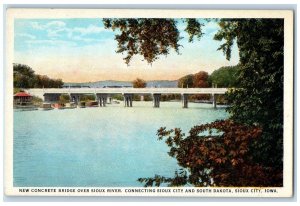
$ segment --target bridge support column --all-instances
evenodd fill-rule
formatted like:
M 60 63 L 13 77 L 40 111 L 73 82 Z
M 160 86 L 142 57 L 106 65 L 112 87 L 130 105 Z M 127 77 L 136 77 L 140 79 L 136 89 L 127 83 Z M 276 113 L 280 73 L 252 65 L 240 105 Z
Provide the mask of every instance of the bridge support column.
M 76 104 L 75 100 L 75 96 L 71 94 L 70 95 L 70 102 L 74 102 Z
M 107 103 L 111 104 L 112 102 L 112 98 L 109 94 L 107 97 Z
M 73 102 L 72 96 L 69 92 L 68 96 L 69 94 L 69 101 L 70 103 Z
M 75 103 L 77 106 L 78 108 L 80 105 L 80 95 L 75 95 Z
M 80 106 L 80 98 L 81 94 L 70 94 L 70 102 L 74 102 L 77 106 Z
M 99 107 L 102 107 L 102 98 L 99 96 L 97 96 Z
M 103 107 L 105 107 L 107 103 L 107 96 L 108 95 L 104 94 L 102 96 L 102 101 Z
M 160 106 L 160 100 L 161 94 L 153 94 L 153 104 L 154 108 L 159 108 Z
M 124 94 L 124 106 L 127 107 L 132 107 L 133 98 L 133 94 Z
M 186 94 L 182 94 L 181 96 L 182 100 L 182 107 L 184 108 L 188 108 L 188 96 L 190 95 Z
M 96 94 L 97 100 L 100 108 L 101 107 L 105 107 L 107 102 L 107 94 Z
M 214 108 L 218 107 L 217 106 L 216 99 L 216 94 L 212 94 L 212 103 Z

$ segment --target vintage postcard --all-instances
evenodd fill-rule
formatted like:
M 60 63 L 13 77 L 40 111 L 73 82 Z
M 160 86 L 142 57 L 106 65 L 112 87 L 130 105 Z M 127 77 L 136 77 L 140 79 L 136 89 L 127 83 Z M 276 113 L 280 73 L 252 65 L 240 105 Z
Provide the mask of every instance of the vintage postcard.
M 101 9 L 19 9 L 9 8 L 6 13 L 5 124 L 5 195 L 21 196 L 155 196 L 214 197 L 293 197 L 293 10 L 211 10 Z

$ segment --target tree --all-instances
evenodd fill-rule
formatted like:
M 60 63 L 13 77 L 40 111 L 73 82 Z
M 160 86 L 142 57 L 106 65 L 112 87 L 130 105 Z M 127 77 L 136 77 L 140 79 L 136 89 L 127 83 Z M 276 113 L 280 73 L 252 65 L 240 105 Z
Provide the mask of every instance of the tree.
M 20 64 L 13 64 L 14 74 L 13 72 L 14 78 L 14 87 L 17 88 L 61 88 L 63 85 L 63 81 L 60 79 L 52 79 L 45 75 L 40 75 L 35 73 L 33 69 L 26 65 Z
M 91 94 L 89 95 L 83 95 L 80 97 L 80 101 L 95 101 L 95 96 Z
M 215 36 L 215 40 L 225 40 L 225 43 L 220 47 L 229 59 L 232 41 L 236 38 L 239 49 L 240 63 L 241 67 L 239 81 L 239 86 L 243 89 L 234 90 L 228 94 L 227 98 L 232 105 L 228 109 L 232 119 L 237 122 L 250 125 L 260 125 L 262 128 L 262 137 L 252 143 L 250 146 L 256 162 L 263 165 L 275 167 L 282 171 L 283 167 L 283 69 L 283 59 L 284 55 L 283 51 L 284 45 L 284 23 L 283 19 L 254 19 L 232 20 L 225 19 L 220 21 L 221 30 Z
M 22 64 L 13 63 L 13 67 L 14 73 L 20 73 L 27 76 L 32 77 L 34 76 L 34 72 L 32 68 L 26 65 Z
M 179 54 L 179 47 L 181 46 L 178 42 L 180 39 L 179 32 L 176 26 L 177 21 L 175 19 L 167 18 L 163 19 L 159 18 L 139 18 L 107 19 L 103 19 L 103 21 L 105 28 L 119 31 L 121 33 L 115 35 L 115 39 L 118 43 L 117 53 L 126 53 L 126 57 L 123 59 L 128 66 L 133 56 L 138 54 L 143 56 L 144 60 L 145 60 L 149 63 L 151 63 L 158 59 L 160 55 L 169 55 L 170 49 L 174 49 Z M 195 19 L 185 19 L 186 27 L 185 31 L 189 34 L 189 41 L 192 42 L 194 37 L 200 38 L 202 34 L 201 28 L 202 24 Z
M 259 126 L 249 126 L 237 124 L 231 120 L 223 120 L 207 124 L 193 127 L 190 131 L 188 136 L 186 137 L 179 128 L 168 130 L 164 127 L 160 128 L 157 133 L 159 140 L 165 140 L 166 144 L 170 147 L 169 155 L 177 159 L 178 163 L 183 169 L 175 172 L 175 178 L 168 178 L 157 175 L 153 178 L 139 178 L 140 182 L 145 183 L 145 186 L 159 186 L 166 183 L 169 186 L 182 186 L 188 184 L 196 186 L 219 186 L 223 187 L 234 186 L 255 186 L 259 187 L 266 186 L 282 186 L 282 172 L 272 167 L 267 167 L 260 165 L 253 161 L 252 154 L 249 149 L 250 143 L 261 137 L 262 130 Z
M 70 102 L 70 96 L 67 94 L 62 94 L 61 96 L 60 94 L 59 101 L 60 104 L 65 104 L 69 102 Z
M 188 74 L 190 75 L 187 75 L 183 77 L 178 80 L 178 87 L 181 88 L 192 88 L 193 86 L 193 81 L 194 75 L 192 74 Z
M 240 74 L 240 70 L 239 65 L 235 65 L 237 66 L 228 66 L 222 67 L 214 71 L 209 77 L 209 83 L 210 81 L 212 85 L 216 85 L 217 87 L 228 88 L 235 87 L 239 87 L 238 80 L 238 78 Z
M 132 82 L 133 86 L 133 88 L 145 88 L 147 84 L 145 81 L 139 78 L 136 79 Z
M 184 169 L 180 172 L 176 172 L 173 178 L 162 177 L 157 175 L 153 178 L 139 178 L 147 186 L 158 185 L 162 182 L 169 183 L 173 186 L 188 184 L 208 184 L 239 186 L 237 185 L 250 186 L 256 185 L 265 186 L 282 186 L 283 160 L 283 62 L 284 34 L 283 19 L 218 19 L 220 29 L 213 39 L 224 42 L 220 47 L 227 59 L 231 59 L 231 49 L 235 40 L 239 48 L 240 66 L 240 74 L 238 78 L 239 88 L 234 89 L 227 93 L 227 98 L 231 105 L 228 109 L 230 120 L 222 122 L 217 122 L 206 125 L 198 126 L 190 131 L 190 136 L 185 138 L 179 129 L 169 130 L 159 129 L 158 134 L 160 139 L 167 135 L 166 143 L 170 146 L 170 155 L 176 158 L 178 162 Z M 120 51 L 128 53 L 126 61 L 127 65 L 134 54 L 142 54 L 150 64 L 162 54 L 167 55 L 169 48 L 173 48 L 178 52 L 178 38 L 175 21 L 170 19 L 162 20 L 159 24 L 165 24 L 167 28 L 173 31 L 172 35 L 168 32 L 161 32 L 164 25 L 159 26 L 157 21 L 148 19 L 144 21 L 139 20 L 141 28 L 135 33 L 136 26 L 132 26 L 127 18 L 118 25 L 109 24 L 108 28 L 120 28 L 123 36 L 115 36 L 119 44 Z M 199 151 L 202 145 L 209 149 L 225 149 L 224 154 L 229 154 L 225 162 L 218 153 L 211 158 L 203 151 Z M 246 152 L 240 156 L 238 160 L 232 159 L 236 152 L 240 153 L 241 148 L 234 150 L 227 148 L 235 145 L 238 138 L 245 142 Z M 192 37 L 196 34 L 200 39 L 202 24 L 189 24 L 189 31 L 197 31 L 191 33 Z M 221 135 L 209 136 L 203 139 L 199 132 L 206 130 L 225 132 Z M 184 160 L 187 154 L 195 158 L 190 161 Z M 232 139 L 233 144 L 227 145 L 225 139 Z M 203 155 L 209 159 L 203 164 L 201 159 Z M 252 182 L 253 174 L 260 173 L 254 177 L 260 179 Z M 234 176 L 229 173 L 228 168 L 233 172 Z M 149 34 L 150 40 L 144 40 Z M 239 170 L 234 166 L 239 164 Z M 217 167 L 216 163 L 223 166 Z M 116 18 L 113 22 L 119 22 Z M 159 52 L 161 48 L 165 52 Z M 195 148 L 195 142 L 199 147 Z M 235 181 L 232 177 L 238 177 Z M 245 178 L 240 177 L 242 173 Z M 272 176 L 270 180 L 267 175 Z M 176 134 L 171 135 L 172 131 Z
M 208 77 L 209 77 L 208 73 L 204 71 L 201 71 L 195 74 L 190 74 L 183 77 L 178 80 L 178 87 L 181 88 L 202 88 L 206 88 L 209 86 Z M 188 98 L 191 100 L 207 100 L 211 97 L 209 95 L 205 94 L 200 94 L 196 95 L 192 95 Z
M 21 64 L 18 64 L 14 63 L 13 66 L 14 87 L 21 88 L 28 88 L 33 87 L 34 71 L 29 66 Z
M 194 73 L 193 80 L 193 87 L 198 88 L 205 88 L 209 87 L 208 78 L 209 77 L 208 73 L 204 71 L 201 71 L 199 72 L 195 74 Z

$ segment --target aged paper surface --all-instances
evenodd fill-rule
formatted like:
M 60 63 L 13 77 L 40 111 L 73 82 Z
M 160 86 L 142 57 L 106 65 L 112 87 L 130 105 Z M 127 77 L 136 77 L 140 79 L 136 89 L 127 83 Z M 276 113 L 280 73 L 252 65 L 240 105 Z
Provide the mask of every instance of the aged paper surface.
M 34 196 L 121 196 L 183 196 L 188 197 L 192 196 L 205 197 L 290 197 L 293 193 L 293 23 L 293 12 L 284 10 L 187 10 L 122 10 L 118 9 L 114 10 L 88 9 L 7 9 L 6 36 L 6 52 L 7 56 L 5 72 L 6 73 L 5 84 L 6 89 L 5 106 L 5 195 Z M 85 163 L 92 160 L 77 159 L 85 157 L 86 153 L 97 153 L 94 148 L 88 148 L 86 152 L 76 158 L 70 157 L 70 163 L 74 169 L 74 174 L 70 173 L 61 175 L 69 167 L 68 163 L 60 159 L 51 159 L 59 154 L 63 156 L 68 154 L 63 154 L 58 152 L 69 152 L 67 151 L 59 151 L 68 148 L 63 146 L 59 147 L 55 146 L 51 147 L 50 142 L 46 150 L 37 148 L 43 146 L 35 140 L 29 144 L 29 140 L 24 140 L 23 145 L 17 145 L 14 141 L 16 134 L 31 137 L 32 133 L 38 133 L 39 131 L 30 128 L 29 119 L 34 118 L 29 114 L 36 114 L 29 111 L 23 112 L 26 116 L 18 117 L 19 112 L 15 117 L 13 105 L 14 91 L 13 85 L 14 79 L 13 63 L 19 63 L 24 64 L 30 62 L 34 65 L 38 65 L 39 59 L 39 55 L 34 59 L 29 59 L 31 49 L 32 53 L 39 54 L 37 49 L 41 49 L 41 53 L 47 51 L 47 44 L 52 44 L 51 49 L 55 51 L 55 46 L 60 47 L 65 44 L 72 43 L 58 38 L 73 37 L 75 41 L 79 41 L 83 43 L 89 43 L 86 47 L 96 44 L 96 40 L 91 37 L 87 38 L 88 35 L 99 34 L 104 28 L 96 27 L 88 23 L 84 29 L 82 25 L 65 28 L 66 22 L 71 24 L 69 20 L 79 19 L 83 21 L 87 19 L 99 19 L 99 23 L 102 18 L 172 18 L 176 19 L 187 18 L 207 19 L 212 18 L 226 18 L 230 19 L 247 18 L 284 19 L 284 100 L 283 129 L 284 133 L 283 142 L 283 187 L 193 187 L 191 184 L 184 187 L 143 187 L 143 184 L 137 185 L 136 181 L 131 184 L 114 183 L 114 172 L 107 170 L 107 178 L 102 176 L 103 180 L 112 178 L 111 184 L 109 181 L 101 187 L 101 178 L 98 184 L 87 178 L 91 173 L 85 171 L 84 168 L 98 168 L 91 171 L 101 173 L 104 168 L 113 168 L 112 164 L 118 164 L 103 160 L 101 167 L 96 165 L 97 159 L 93 160 L 94 164 Z M 80 60 L 71 65 L 75 68 L 69 73 L 62 71 L 63 66 L 69 66 L 62 61 L 55 58 L 49 54 L 48 58 L 43 59 L 45 67 L 44 73 L 40 72 L 35 72 L 57 78 L 60 77 L 64 80 L 66 76 L 78 75 L 81 71 L 80 66 L 76 68 L 75 64 L 80 65 L 86 63 Z M 129 154 L 125 160 L 123 154 L 112 149 L 111 153 L 106 152 L 107 157 L 102 157 L 110 159 L 110 155 L 118 154 L 119 161 L 128 162 L 125 167 L 136 164 L 141 160 L 135 157 L 130 161 L 131 156 Z M 83 79 L 71 78 L 65 82 L 96 82 L 98 78 L 89 80 L 93 74 Z M 36 35 L 27 34 L 26 26 L 21 26 L 30 20 L 30 25 L 37 31 Z M 68 143 L 61 142 L 62 145 L 67 144 L 73 145 L 72 149 L 77 148 L 82 152 L 80 145 L 85 142 L 77 142 L 78 147 L 72 144 L 79 140 L 73 139 Z M 110 77 L 103 73 L 97 73 L 104 76 L 102 80 L 123 80 L 115 76 Z M 102 61 L 106 64 L 105 60 L 100 57 L 93 57 L 91 52 L 86 54 L 95 61 Z M 22 124 L 23 130 L 19 131 L 18 126 L 13 123 L 22 117 Z M 115 122 L 107 122 L 106 127 L 112 127 L 114 131 L 120 128 L 114 128 Z M 122 177 L 121 182 L 130 177 L 125 172 L 122 174 L 116 173 Z M 75 57 L 70 53 L 66 53 L 66 55 L 61 57 L 67 60 Z M 76 171 L 72 161 L 77 161 L 79 167 L 84 169 Z M 51 128 L 47 134 L 52 138 L 51 134 L 57 134 L 55 128 Z M 53 172 L 62 179 L 47 179 L 47 174 L 53 178 Z M 150 174 L 145 173 L 137 177 L 152 177 L 156 173 Z M 119 144 L 116 142 L 109 142 L 107 146 L 103 141 L 103 147 L 109 150 L 109 144 Z M 124 170 L 130 173 L 138 172 L 139 168 L 132 167 L 132 171 Z M 143 78 L 143 71 L 138 71 L 135 77 L 139 77 Z M 46 30 L 52 25 L 57 26 L 55 31 Z M 30 162 L 27 158 L 32 158 L 32 165 L 26 165 L 23 161 Z M 35 47 L 35 45 L 40 43 L 45 44 L 46 49 L 41 47 Z M 96 71 L 91 64 L 85 70 Z M 153 80 L 164 79 L 156 76 L 147 78 Z M 50 39 L 43 39 L 42 36 L 45 31 Z M 63 178 L 67 176 L 75 176 L 66 182 Z M 149 164 L 145 163 L 136 167 L 147 167 Z M 86 37 L 85 39 L 80 39 L 79 36 L 75 36 L 76 32 L 81 34 L 81 38 Z M 123 93 L 130 93 L 130 88 L 126 88 Z M 156 133 L 155 129 L 151 138 L 156 139 Z M 81 108 L 77 108 L 69 111 L 75 113 Z M 16 40 L 20 41 L 23 37 L 24 44 L 15 42 Z M 130 106 L 130 96 L 127 103 L 125 102 L 125 106 Z M 125 124 L 131 124 L 130 119 L 126 119 Z M 53 153 L 54 156 L 49 155 L 43 156 L 44 153 Z M 170 91 L 167 89 L 161 89 L 161 93 Z M 23 177 L 22 170 L 29 173 Z M 53 121 L 62 116 L 58 116 L 48 121 Z M 86 141 L 96 141 L 93 139 L 88 139 L 88 133 Z M 40 128 L 49 129 L 44 127 L 40 121 Z M 15 62 L 22 58 L 25 62 Z M 65 121 L 73 121 L 66 116 Z M 155 86 L 152 92 L 160 89 Z M 50 171 L 51 169 L 56 170 L 58 166 L 60 171 Z M 154 101 L 154 107 L 160 104 Z M 139 130 L 139 126 L 136 122 L 136 130 Z M 150 71 L 148 72 L 158 73 L 159 76 L 159 71 Z M 157 142 L 157 144 L 163 145 L 164 142 Z M 17 32 L 19 25 L 22 30 Z M 61 66 L 55 65 L 56 60 Z M 169 61 L 167 56 L 163 61 Z M 23 152 L 20 156 L 20 146 Z M 21 48 L 26 44 L 27 49 Z M 76 47 L 71 48 L 75 48 L 72 52 L 76 53 Z M 86 180 L 83 184 L 81 177 Z M 144 115 L 147 121 L 147 114 L 140 114 Z M 87 159 L 94 156 L 87 155 Z M 36 164 L 37 162 L 44 163 L 40 165 Z M 117 57 L 122 61 L 122 56 Z M 61 138 L 68 133 L 63 133 Z M 128 147 L 133 147 L 130 142 Z M 71 52 L 67 48 L 65 52 Z M 119 121 L 117 115 L 115 121 Z M 32 178 L 32 174 L 38 174 Z M 52 185 L 54 181 L 58 185 Z M 92 92 L 87 89 L 88 94 Z M 185 74 L 190 74 L 188 70 Z M 121 75 L 127 76 L 123 72 Z M 46 88 L 41 88 L 44 92 Z M 130 152 L 130 148 L 125 148 Z M 147 94 L 148 90 L 143 91 Z M 79 186 L 75 185 L 77 181 Z M 164 112 L 161 116 L 163 119 Z M 27 45 L 25 41 L 27 37 Z M 77 74 L 73 72 L 77 70 Z M 96 110 L 100 108 L 92 108 Z M 31 150 L 27 150 L 30 146 Z M 31 156 L 31 152 L 35 154 Z M 22 156 L 22 160 L 18 158 Z M 107 162 L 106 166 L 103 162 Z M 126 138 L 126 131 L 124 131 Z

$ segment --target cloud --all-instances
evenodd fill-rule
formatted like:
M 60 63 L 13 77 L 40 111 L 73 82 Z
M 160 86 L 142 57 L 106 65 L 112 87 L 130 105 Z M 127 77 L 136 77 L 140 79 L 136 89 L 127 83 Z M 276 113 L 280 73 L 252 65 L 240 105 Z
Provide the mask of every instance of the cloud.
M 65 28 L 60 28 L 58 29 L 48 29 L 47 32 L 47 36 L 51 38 L 54 37 L 58 37 L 62 35 L 63 34 L 60 34 L 64 32 L 68 30 Z
M 45 39 L 47 40 L 30 40 L 24 41 L 28 44 L 35 44 L 44 45 L 59 46 L 63 45 L 64 46 L 76 46 L 76 43 L 75 42 L 60 40 L 51 40 Z
M 65 27 L 66 25 L 66 23 L 61 21 L 52 21 L 48 23 L 45 25 L 48 27 Z
M 82 41 L 87 43 L 91 43 L 91 42 L 95 43 L 97 42 L 101 42 L 104 40 L 92 38 L 87 38 L 80 36 L 71 36 L 70 39 L 76 41 Z
M 31 22 L 31 27 L 34 29 L 38 30 L 42 30 L 52 28 L 61 28 L 66 26 L 65 22 L 61 21 L 51 21 L 46 24 L 42 24 L 38 22 Z
M 28 39 L 32 39 L 30 40 L 36 39 L 36 36 L 30 34 L 24 33 L 20 33 L 16 34 L 18 37 Z
M 47 32 L 47 36 L 51 38 L 55 37 L 59 37 L 61 35 L 58 33 L 62 32 L 67 31 L 66 24 L 65 22 L 61 21 L 51 21 L 45 24 L 37 22 L 31 22 L 30 24 L 33 29 L 38 30 L 45 30 Z
M 74 41 L 81 41 L 87 43 L 96 42 L 100 42 L 104 40 L 99 37 L 100 36 L 92 36 L 90 35 L 99 34 L 103 32 L 111 32 L 102 27 L 101 27 L 90 24 L 90 25 L 86 27 L 82 27 L 66 28 L 54 31 L 55 30 L 47 32 L 49 37 L 51 33 L 52 36 L 56 35 L 57 37 L 59 32 L 62 36 L 64 34 L 60 33 L 64 31 L 69 40 Z
M 66 37 L 73 41 L 79 41 L 90 42 L 94 40 L 92 39 L 94 38 L 87 38 L 83 37 L 86 36 L 94 34 L 98 34 L 102 32 L 110 32 L 103 27 L 97 26 L 91 24 L 86 27 L 75 27 L 73 28 L 67 27 L 66 23 L 61 21 L 52 21 L 46 24 L 42 24 L 37 22 L 32 22 L 31 24 L 32 28 L 36 29 L 37 30 L 44 30 L 47 32 L 47 36 L 51 39 L 54 39 Z M 97 39 L 93 39 L 96 41 L 97 41 Z
M 89 25 L 88 27 L 76 27 L 72 29 L 72 32 L 76 33 L 80 33 L 82 36 L 90 34 L 98 34 L 102 32 L 106 32 L 109 30 L 107 30 L 103 27 L 101 27 L 93 25 Z

